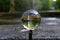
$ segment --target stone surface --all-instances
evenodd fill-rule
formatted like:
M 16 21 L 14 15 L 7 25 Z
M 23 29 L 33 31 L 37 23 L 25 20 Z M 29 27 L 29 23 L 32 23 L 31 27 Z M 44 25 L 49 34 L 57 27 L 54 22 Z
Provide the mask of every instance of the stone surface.
M 38 38 L 36 39 L 43 38 L 60 38 L 60 18 L 48 18 L 50 17 L 44 18 L 42 17 L 40 26 L 35 30 L 33 32 L 33 39 L 36 38 L 34 39 Z M 24 27 L 20 24 L 15 24 L 13 25 L 0 25 L 0 39 L 1 39 L 14 38 L 12 39 L 16 38 L 17 40 L 17 38 L 24 39 L 28 39 L 29 33 L 28 35 L 29 31 L 21 32 L 20 32 Z M 19 22 L 19 20 L 14 21 L 17 22 L 15 21 Z

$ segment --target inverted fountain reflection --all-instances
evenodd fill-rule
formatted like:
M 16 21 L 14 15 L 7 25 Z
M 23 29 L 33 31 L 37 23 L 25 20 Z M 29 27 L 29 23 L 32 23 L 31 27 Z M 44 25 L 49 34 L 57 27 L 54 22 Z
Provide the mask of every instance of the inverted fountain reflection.
M 35 10 L 28 10 L 25 12 L 24 13 L 21 18 L 21 22 L 25 29 L 26 28 L 28 30 L 32 30 L 36 29 L 39 25 L 41 20 L 40 14 Z

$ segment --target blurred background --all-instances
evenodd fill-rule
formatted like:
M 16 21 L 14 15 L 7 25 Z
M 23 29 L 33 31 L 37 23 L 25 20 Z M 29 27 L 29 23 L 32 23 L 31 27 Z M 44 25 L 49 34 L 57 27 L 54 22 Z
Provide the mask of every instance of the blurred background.
M 54 10 L 58 10 L 59 12 L 60 8 L 60 5 L 59 7 L 60 1 L 58 0 L 24 0 L 26 1 L 22 0 L 0 0 L 0 12 L 8 12 L 13 10 L 16 11 L 26 11 L 28 9 L 33 9 L 31 8 L 38 10 L 39 11 L 43 11 Z
M 22 28 L 23 29 L 25 28 L 21 25 L 20 20 L 21 17 L 25 11 L 32 9 L 37 10 L 41 16 L 41 23 L 39 27 L 35 30 L 33 32 L 33 39 L 38 39 L 38 40 L 43 38 L 44 39 L 51 38 L 55 39 L 55 38 L 59 39 L 60 37 L 60 0 L 0 0 L 0 39 L 5 39 L 10 40 L 8 39 L 13 40 L 11 39 L 17 40 L 22 39 L 20 40 L 28 39 L 28 31 L 24 32 L 20 32 Z
M 0 19 L 4 19 L 9 20 L 10 18 L 10 20 L 18 18 L 20 18 L 25 11 L 28 10 L 32 9 L 37 10 L 42 17 L 60 17 L 60 12 L 59 14 L 60 10 L 60 0 L 24 0 L 26 1 L 22 0 L 0 0 Z M 7 25 L 9 22 L 8 23 L 5 21 Z M 10 24 L 12 24 L 11 22 Z M 2 22 L 2 21 L 1 20 L 1 22 Z M 14 23 L 13 22 L 13 24 L 14 24 Z

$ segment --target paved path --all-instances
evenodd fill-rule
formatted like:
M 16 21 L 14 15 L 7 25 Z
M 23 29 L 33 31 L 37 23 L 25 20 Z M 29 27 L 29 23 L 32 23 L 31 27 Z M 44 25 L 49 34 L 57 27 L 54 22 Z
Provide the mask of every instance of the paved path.
M 33 38 L 60 38 L 60 18 L 49 18 L 47 17 L 47 18 L 43 18 L 41 19 L 41 23 L 40 26 L 37 29 L 33 31 Z M 20 32 L 23 29 L 23 26 L 21 24 L 15 24 L 15 25 L 0 25 L 0 39 L 7 39 L 7 38 L 21 38 L 22 39 L 22 38 L 25 38 L 28 39 L 28 31 L 25 32 Z M 15 20 L 15 22 L 20 22 L 19 19 Z M 11 21 L 11 20 L 10 20 Z M 18 21 L 17 20 L 18 20 Z

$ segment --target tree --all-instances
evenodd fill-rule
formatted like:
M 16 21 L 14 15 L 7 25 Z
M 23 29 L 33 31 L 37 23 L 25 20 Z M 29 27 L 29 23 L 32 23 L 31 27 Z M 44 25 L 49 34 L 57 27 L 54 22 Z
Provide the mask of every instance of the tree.
M 14 13 L 15 9 L 15 5 L 14 0 L 10 0 L 10 11 L 8 12 L 13 13 Z

